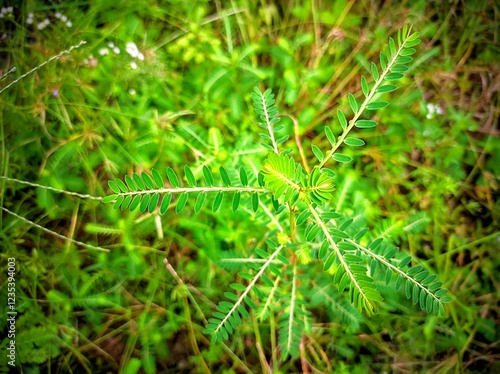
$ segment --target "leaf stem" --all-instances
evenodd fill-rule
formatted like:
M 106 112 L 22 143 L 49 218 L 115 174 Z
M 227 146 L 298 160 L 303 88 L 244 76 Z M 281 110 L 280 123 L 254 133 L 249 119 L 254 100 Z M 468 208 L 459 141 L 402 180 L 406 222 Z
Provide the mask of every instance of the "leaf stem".
M 225 317 L 221 321 L 217 327 L 214 331 L 214 334 L 217 334 L 218 332 L 228 320 L 230 316 L 234 313 L 239 305 L 242 304 L 244 299 L 270 264 L 272 263 L 274 259 L 285 246 L 281 245 L 274 251 L 264 264 L 259 271 L 252 280 L 245 290 L 234 304 Z
M 160 193 L 173 193 L 196 192 L 237 192 L 260 193 L 268 193 L 269 190 L 262 188 L 257 188 L 245 186 L 239 187 L 224 187 L 213 186 L 209 187 L 186 187 L 172 188 L 156 189 L 139 191 L 121 192 L 113 195 L 122 196 L 135 195 L 147 194 Z
M 263 93 L 261 93 L 261 98 L 263 109 L 263 111 L 265 116 L 268 132 L 269 132 L 274 151 L 277 155 L 279 152 L 277 144 L 275 139 L 273 130 L 272 125 L 270 122 L 269 115 L 267 109 L 265 97 Z

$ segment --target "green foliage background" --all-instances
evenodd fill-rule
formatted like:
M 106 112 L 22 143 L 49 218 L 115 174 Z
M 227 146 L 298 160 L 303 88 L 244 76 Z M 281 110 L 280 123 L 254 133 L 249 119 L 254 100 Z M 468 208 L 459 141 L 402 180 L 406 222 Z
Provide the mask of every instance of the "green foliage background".
M 295 118 L 298 122 L 298 135 L 308 161 L 313 159 L 311 145 L 328 148 L 323 126 L 336 126 L 336 109 L 348 109 L 347 93 L 360 94 L 359 77 L 366 74 L 389 38 L 408 21 L 421 33 L 422 41 L 403 87 L 391 95 L 391 106 L 376 112 L 377 128 L 362 131 L 367 147 L 345 150 L 355 161 L 336 167 L 334 202 L 337 209 L 364 218 L 374 234 L 392 238 L 398 246 L 434 270 L 453 297 L 444 317 L 431 316 L 406 301 L 404 294 L 378 285 L 385 297 L 377 315 L 365 318 L 340 302 L 326 279 L 300 280 L 314 299 L 308 308 L 316 318 L 302 338 L 299 358 L 280 362 L 275 350 L 277 314 L 262 322 L 253 313 L 225 345 L 213 344 L 202 331 L 209 315 L 237 275 L 232 266 L 220 266 L 221 258 L 249 257 L 268 232 L 251 209 L 231 210 L 228 202 L 216 215 L 206 208 L 194 215 L 192 200 L 181 215 L 169 210 L 164 215 L 114 210 L 97 202 L 1 179 L 0 206 L 63 237 L 54 236 L 3 210 L 0 219 L 1 270 L 0 309 L 7 311 L 6 258 L 16 257 L 17 363 L 26 372 L 268 372 L 400 372 L 500 372 L 498 347 L 499 189 L 499 7 L 492 1 L 437 2 L 331 1 L 92 1 L 73 2 L 25 1 L 0 19 L 2 73 L 15 66 L 17 71 L 3 78 L 0 88 L 83 39 L 88 43 L 37 70 L 0 94 L 1 175 L 64 190 L 101 197 L 109 193 L 106 181 L 126 174 L 170 167 L 181 176 L 186 163 L 200 176 L 202 167 L 259 170 L 268 151 L 261 146 L 250 94 L 257 84 L 273 88 L 287 128 L 293 133 Z M 125 52 L 129 42 L 134 42 L 145 59 L 134 58 Z M 107 253 L 76 245 L 70 239 L 111 250 Z M 7 357 L 0 355 L 0 367 L 7 373 Z M 73 25 L 67 27 L 56 12 L 66 15 Z M 46 18 L 52 22 L 44 28 L 36 26 Z M 6 319 L 0 318 L 0 328 L 6 332 Z M 315 306 L 326 301 L 331 309 Z M 291 138 L 284 148 L 296 146 Z M 33 11 L 33 24 L 26 22 Z

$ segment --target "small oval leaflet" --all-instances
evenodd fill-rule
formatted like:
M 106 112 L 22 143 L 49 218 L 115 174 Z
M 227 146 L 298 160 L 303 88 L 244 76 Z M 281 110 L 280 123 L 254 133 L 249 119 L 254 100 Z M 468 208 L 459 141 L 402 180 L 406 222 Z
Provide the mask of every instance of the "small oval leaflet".
M 384 108 L 388 106 L 390 104 L 386 102 L 372 102 L 367 105 L 367 109 L 370 110 L 376 110 Z
M 336 161 L 342 163 L 347 163 L 352 161 L 352 158 L 349 156 L 345 154 L 340 153 L 336 153 L 331 157 Z
M 390 73 L 385 76 L 385 80 L 398 80 L 402 78 L 403 76 L 403 74 L 399 73 Z
M 377 124 L 377 122 L 372 120 L 358 120 L 357 122 L 356 120 L 355 126 L 359 128 L 371 128 L 376 126 Z
M 350 146 L 356 146 L 354 147 L 364 146 L 366 143 L 361 139 L 351 137 L 347 137 L 344 141 L 344 143 Z
M 162 178 L 160 174 L 157 170 L 153 168 L 151 171 L 153 178 L 155 183 L 158 188 L 162 188 L 164 187 L 164 183 Z
M 393 85 L 381 85 L 383 86 L 379 86 L 376 90 L 377 93 L 380 93 L 391 92 L 397 89 L 397 86 Z
M 324 156 L 320 148 L 315 145 L 312 145 L 311 148 L 313 153 L 320 162 L 324 159 Z

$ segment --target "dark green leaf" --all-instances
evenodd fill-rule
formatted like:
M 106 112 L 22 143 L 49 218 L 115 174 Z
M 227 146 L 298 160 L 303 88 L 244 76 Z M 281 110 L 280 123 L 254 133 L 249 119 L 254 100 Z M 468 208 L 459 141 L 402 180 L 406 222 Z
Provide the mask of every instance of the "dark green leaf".
M 391 55 L 396 55 L 397 51 L 395 43 L 392 37 L 389 37 L 389 44 Z
M 379 73 L 376 64 L 372 62 L 371 65 L 371 70 L 372 76 L 375 81 L 378 81 L 379 79 Z
M 358 109 L 358 105 L 356 100 L 352 94 L 348 94 L 348 100 L 351 108 L 354 113 L 357 113 Z
M 252 208 L 255 213 L 258 209 L 259 203 L 259 197 L 257 193 L 255 193 L 251 195 L 252 207 Z
M 179 185 L 179 180 L 174 170 L 169 167 L 168 167 L 166 172 L 170 183 L 173 187 L 178 188 L 180 184 Z
M 136 191 L 138 190 L 136 185 L 133 179 L 133 178 L 128 175 L 125 176 L 125 181 L 127 185 L 129 190 L 132 191 Z
M 317 145 L 312 145 L 311 148 L 313 153 L 320 162 L 324 159 L 324 156 L 322 152 L 319 147 L 315 146 Z
M 302 211 L 297 218 L 297 222 L 296 220 L 297 225 L 301 225 L 306 221 L 310 214 L 311 213 L 307 210 Z
M 281 137 L 277 139 L 276 138 L 276 142 L 277 144 L 281 144 L 284 143 L 287 139 L 288 141 L 289 135 L 285 135 Z
M 416 32 L 412 34 L 407 38 L 406 43 L 409 42 L 413 41 L 419 38 L 420 34 L 420 32 Z
M 402 56 L 395 59 L 395 64 L 402 65 L 407 64 L 413 60 L 413 58 L 408 56 Z
M 371 128 L 376 126 L 377 124 L 377 122 L 372 120 L 358 120 L 357 122 L 356 120 L 355 126 L 359 128 Z
M 391 67 L 390 71 L 394 73 L 402 73 L 408 71 L 408 67 L 403 65 L 398 65 Z
M 376 110 L 387 107 L 390 104 L 386 102 L 372 102 L 367 105 L 367 109 L 370 110 Z
M 126 192 L 128 192 L 128 188 L 127 187 L 123 181 L 117 178 L 114 180 L 116 185 L 118 186 L 119 190 L 120 190 L 125 193 Z M 119 193 L 119 192 L 120 191 L 116 192 Z M 109 183 L 108 184 L 109 186 Z
M 243 186 L 247 186 L 248 184 L 248 179 L 247 174 L 244 168 L 242 166 L 240 169 L 240 179 L 241 183 Z
M 189 167 L 190 166 L 185 165 L 184 169 L 187 182 L 191 187 L 196 187 L 196 181 L 193 173 Z
M 325 134 L 328 140 L 332 146 L 336 143 L 336 140 L 334 135 L 330 128 L 327 126 L 325 126 Z
M 379 86 L 376 90 L 377 93 L 380 93 L 391 92 L 397 89 L 397 86 L 393 85 L 381 85 L 383 86 Z
M 350 146 L 354 146 L 357 147 L 365 145 L 365 142 L 361 139 L 351 137 L 347 137 L 346 139 L 345 137 L 344 143 Z
M 337 111 L 337 115 L 339 122 L 344 130 L 346 129 L 347 125 L 347 120 L 343 112 L 339 109 Z
M 349 156 L 345 154 L 340 153 L 336 153 L 331 157 L 336 161 L 342 163 L 347 163 L 352 161 L 352 157 Z
M 241 192 L 236 192 L 233 196 L 232 206 L 232 210 L 235 211 L 238 209 L 241 197 Z
M 248 296 L 244 298 L 245 303 L 250 307 L 250 308 L 255 310 L 257 308 L 255 304 L 250 298 L 250 296 L 249 298 Z
M 160 174 L 157 170 L 153 168 L 151 171 L 154 181 L 157 187 L 161 189 L 164 187 L 164 183 L 162 178 Z
M 141 191 L 145 190 L 145 186 L 144 183 L 141 178 L 138 174 L 134 173 L 133 176 L 134 181 L 137 186 Z
M 155 188 L 154 187 L 153 181 L 149 175 L 145 172 L 142 172 L 141 175 L 142 179 L 147 187 L 147 188 L 151 190 Z
M 415 52 L 416 54 L 416 50 L 412 48 L 406 48 L 402 50 L 400 54 L 402 56 L 410 56 L 414 54 Z
M 195 213 L 198 213 L 202 208 L 206 199 L 206 193 L 207 192 L 203 191 L 199 193 L 196 200 L 194 208 Z
M 145 194 L 143 198 L 140 205 L 139 210 L 142 214 L 143 213 L 147 210 L 150 198 L 151 198 L 151 195 L 149 194 Z
M 405 44 L 405 46 L 406 48 L 413 47 L 419 44 L 420 44 L 421 40 L 417 39 L 412 41 L 407 41 Z
M 181 193 L 178 199 L 176 207 L 176 212 L 177 214 L 181 212 L 184 208 L 188 199 L 188 193 L 186 192 L 182 193 Z
M 160 214 L 163 215 L 168 209 L 172 198 L 172 194 L 168 193 L 169 194 L 164 195 L 160 208 Z
M 102 203 L 108 203 L 112 202 L 116 199 L 118 195 L 116 194 L 112 194 L 114 195 L 109 195 L 105 197 L 102 199 Z M 109 181 L 108 182 L 109 184 Z
M 224 194 L 225 193 L 221 191 L 219 192 L 218 192 L 214 200 L 212 210 L 214 213 L 218 211 L 221 205 Z
M 365 97 L 367 97 L 369 93 L 369 88 L 365 77 L 363 75 L 361 78 L 361 85 L 362 91 Z
M 387 60 L 385 54 L 382 52 L 380 52 L 380 63 L 382 70 L 385 70 L 387 65 L 386 66 Z
M 399 73 L 390 73 L 385 76 L 385 80 L 398 80 L 402 78 L 403 76 L 403 74 Z
M 413 286 L 412 299 L 413 303 L 416 304 L 419 300 L 419 287 L 415 285 Z
M 124 200 L 122 204 L 121 205 L 121 210 L 123 211 L 127 209 L 132 200 L 132 195 L 127 195 Z
M 232 186 L 231 185 L 230 179 L 225 169 L 221 166 L 219 170 L 222 180 L 226 187 Z
M 332 266 L 335 261 L 335 252 L 334 254 L 333 250 L 327 258 L 324 264 L 323 271 L 327 271 Z
M 133 199 L 130 205 L 129 209 L 130 211 L 134 211 L 139 205 L 141 201 L 142 196 L 140 195 L 136 195 Z
M 207 185 L 209 186 L 213 186 L 214 182 L 213 176 L 211 170 L 205 165 L 204 164 L 202 169 Z
M 328 252 L 329 247 L 329 243 L 326 239 L 322 244 L 318 253 L 318 257 L 319 259 L 323 259 L 326 255 Z
M 151 213 L 156 209 L 160 196 L 161 195 L 157 192 L 158 193 L 154 193 L 151 198 L 148 207 L 148 212 Z

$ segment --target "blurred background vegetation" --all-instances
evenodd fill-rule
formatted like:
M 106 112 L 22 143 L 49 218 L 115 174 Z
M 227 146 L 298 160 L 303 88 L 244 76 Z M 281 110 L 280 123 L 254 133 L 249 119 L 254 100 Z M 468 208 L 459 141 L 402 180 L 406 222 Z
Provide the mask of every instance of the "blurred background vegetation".
M 240 164 L 257 171 L 266 153 L 259 143 L 250 94 L 255 85 L 274 88 L 281 111 L 298 120 L 300 139 L 309 159 L 311 143 L 325 149 L 324 125 L 337 126 L 334 119 L 337 108 L 347 108 L 347 93 L 360 93 L 359 78 L 405 21 L 423 34 L 411 71 L 387 108 L 377 113 L 378 128 L 366 131 L 367 148 L 353 153 L 354 163 L 338 167 L 334 205 L 345 212 L 362 213 L 373 231 L 394 237 L 399 246 L 432 267 L 453 297 L 444 317 L 427 316 L 398 293 L 381 305 L 379 315 L 346 326 L 333 310 L 313 309 L 315 323 L 303 341 L 300 359 L 272 364 L 279 372 L 394 373 L 500 372 L 499 325 L 499 174 L 500 9 L 497 1 L 401 1 L 355 0 L 101 1 L 28 1 L 3 3 L 0 21 L 1 89 L 26 72 L 83 40 L 87 44 L 44 66 L 0 94 L 1 175 L 69 191 L 98 196 L 109 194 L 106 180 L 134 172 L 171 168 L 181 173 L 186 163 L 199 172 L 202 167 L 236 169 Z M 1 310 L 6 312 L 6 258 L 16 257 L 17 361 L 19 372 L 107 372 L 140 373 L 219 372 L 223 373 L 264 372 L 273 356 L 269 324 L 251 316 L 225 345 L 213 344 L 202 333 L 205 321 L 236 274 L 217 265 L 219 258 L 236 253 L 244 256 L 266 234 L 251 212 L 223 209 L 215 215 L 208 208 L 195 215 L 190 208 L 179 215 L 169 211 L 164 215 L 120 212 L 93 200 L 83 199 L 0 179 Z M 6 209 L 63 237 L 111 250 L 101 253 L 44 231 L 11 214 Z M 417 217 L 418 227 L 403 231 L 408 216 Z M 0 355 L 0 370 L 8 372 L 6 354 Z M 6 318 L 0 318 L 0 329 L 7 331 Z M 289 117 L 284 124 L 294 126 Z

